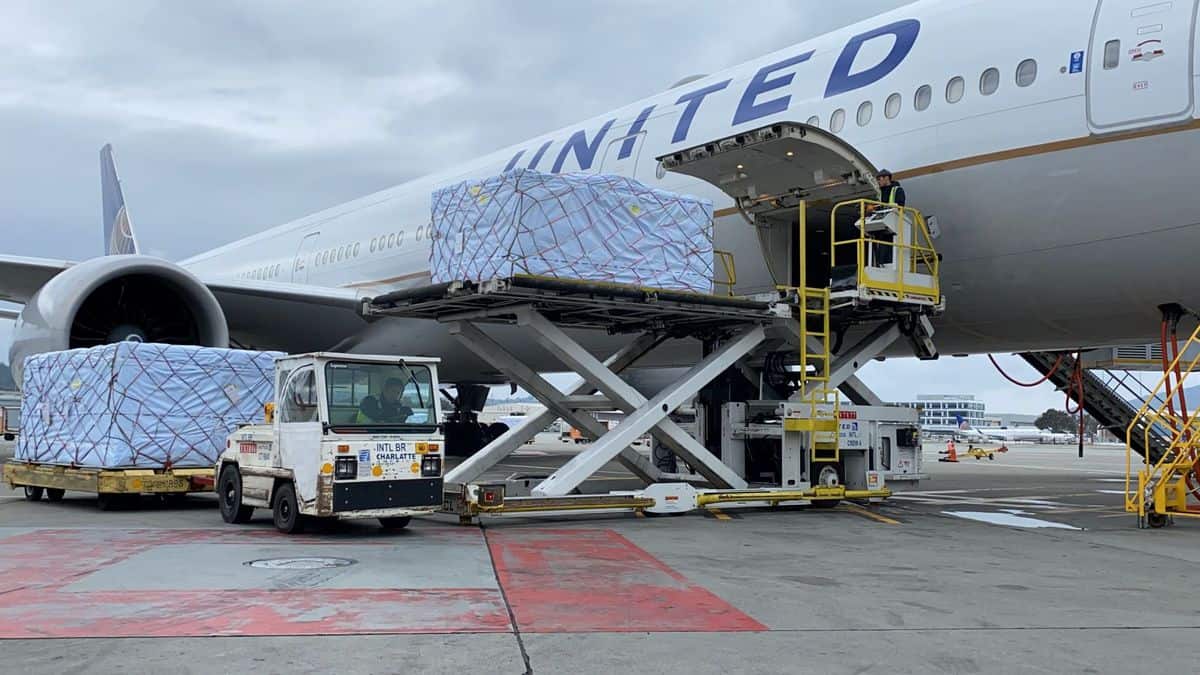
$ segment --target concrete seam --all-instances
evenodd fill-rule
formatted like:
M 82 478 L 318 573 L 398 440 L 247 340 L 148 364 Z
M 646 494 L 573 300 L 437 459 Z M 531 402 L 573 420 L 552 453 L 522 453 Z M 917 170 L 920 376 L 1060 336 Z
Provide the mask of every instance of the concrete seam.
M 522 634 L 502 581 L 499 575 L 496 555 L 490 544 L 486 525 L 481 522 L 479 526 L 493 567 L 493 571 L 501 597 L 510 620 L 513 631 L 525 668 L 524 675 L 534 675 L 529 655 L 525 645 Z

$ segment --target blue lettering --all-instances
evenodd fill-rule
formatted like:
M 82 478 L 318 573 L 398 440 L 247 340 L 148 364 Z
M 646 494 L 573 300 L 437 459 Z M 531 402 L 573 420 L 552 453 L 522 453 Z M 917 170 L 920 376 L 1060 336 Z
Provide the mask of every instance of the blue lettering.
M 651 105 L 640 112 L 632 124 L 626 137 L 621 146 L 617 159 L 622 160 L 627 158 L 631 155 L 636 143 L 637 139 L 650 115 L 656 107 Z
M 835 65 L 826 89 L 825 98 L 848 92 L 873 84 L 889 74 L 907 57 L 914 45 L 920 31 L 920 21 L 910 19 L 893 23 L 853 37 L 844 48 Z M 878 65 L 851 75 L 851 69 L 863 45 L 869 41 L 887 35 L 894 36 L 895 41 L 889 54 Z
M 586 130 L 580 130 L 574 133 L 567 141 L 560 152 L 553 166 L 552 173 L 559 173 L 562 168 L 569 153 L 574 151 L 580 172 L 590 169 L 596 153 L 603 139 L 616 120 L 612 119 L 606 122 L 597 133 L 593 141 L 589 144 L 586 137 Z
M 538 164 L 553 141 L 552 140 L 548 140 L 538 149 L 528 166 L 529 169 L 535 170 Z
M 677 101 L 677 105 L 687 103 L 681 115 L 672 139 L 672 143 L 677 143 L 685 140 L 695 115 L 702 101 L 707 95 L 724 89 L 732 82 L 728 79 L 683 95 Z
M 507 164 L 504 169 L 505 172 L 512 170 L 523 155 L 524 155 L 525 151 L 523 148 L 522 150 L 518 151 Z
M 767 79 L 773 72 L 808 61 L 815 52 L 807 52 L 761 68 L 749 82 L 735 113 L 732 124 L 735 126 L 785 111 L 790 104 L 790 95 L 782 96 L 760 103 L 755 103 L 758 96 L 767 92 L 790 85 L 794 78 L 795 73 L 791 73 L 772 79 Z

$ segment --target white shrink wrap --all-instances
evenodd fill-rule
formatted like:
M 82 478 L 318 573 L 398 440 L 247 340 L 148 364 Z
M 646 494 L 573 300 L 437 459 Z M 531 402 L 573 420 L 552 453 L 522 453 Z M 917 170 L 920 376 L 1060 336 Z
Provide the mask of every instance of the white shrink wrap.
M 713 288 L 713 207 L 710 201 L 651 188 L 627 177 L 599 174 L 548 174 L 520 168 L 479 181 L 467 181 L 435 191 L 432 201 L 432 226 L 435 233 L 430 262 L 432 282 L 479 281 L 525 275 L 628 284 L 642 287 L 710 294 Z
M 96 468 L 156 468 L 212 466 L 225 445 L 227 435 L 241 423 L 262 423 L 265 403 L 272 400 L 274 359 L 279 353 L 145 343 L 123 342 L 89 348 L 40 354 L 27 358 L 23 375 L 22 424 L 14 458 L 32 462 Z

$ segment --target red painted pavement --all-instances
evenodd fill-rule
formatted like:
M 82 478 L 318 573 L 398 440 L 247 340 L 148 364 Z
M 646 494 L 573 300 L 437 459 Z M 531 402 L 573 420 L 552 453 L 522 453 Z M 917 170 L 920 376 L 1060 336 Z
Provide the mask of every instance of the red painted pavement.
M 763 631 L 768 628 L 707 590 L 696 585 L 620 535 L 610 530 L 489 530 L 487 535 L 499 578 L 517 622 L 523 632 L 667 632 Z
M 73 582 L 159 545 L 206 545 L 261 543 L 367 545 L 396 543 L 385 537 L 287 537 L 270 530 L 233 529 L 222 530 L 40 530 L 0 539 L 0 638 L 267 635 L 511 632 L 511 627 L 501 593 L 493 588 L 228 590 L 196 588 L 167 591 L 67 590 Z M 671 569 L 618 534 L 605 530 L 489 530 L 487 537 L 499 578 L 520 629 L 532 632 L 640 631 L 757 631 L 766 627 Z M 451 539 L 482 545 L 478 529 L 424 529 L 408 536 Z
M 257 591 L 206 589 L 167 591 L 69 591 L 64 588 L 77 579 L 156 546 L 186 544 L 212 545 L 260 542 L 304 544 L 347 544 L 346 538 L 286 537 L 269 530 L 44 530 L 0 539 L 0 638 L 67 637 L 173 637 L 219 635 L 302 635 L 325 634 L 510 632 L 511 624 L 500 593 L 494 589 L 310 589 Z M 478 542 L 478 531 L 449 530 L 418 535 L 460 537 L 466 535 Z M 366 539 L 354 545 L 371 545 L 371 539 Z

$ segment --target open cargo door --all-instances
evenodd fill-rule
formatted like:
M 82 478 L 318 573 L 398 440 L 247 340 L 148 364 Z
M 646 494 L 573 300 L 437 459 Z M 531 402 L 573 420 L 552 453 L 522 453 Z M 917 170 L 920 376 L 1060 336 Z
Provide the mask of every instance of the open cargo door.
M 704 180 L 728 194 L 742 213 L 755 227 L 767 266 L 777 285 L 799 285 L 792 271 L 797 269 L 798 247 L 794 241 L 800 201 L 807 201 L 809 232 L 828 233 L 832 206 L 848 200 L 877 198 L 876 168 L 857 150 L 834 135 L 812 126 L 794 122 L 781 122 L 675 152 L 658 158 L 664 169 Z M 809 269 L 813 274 L 829 276 L 829 248 L 811 247 Z M 812 242 L 827 240 L 827 235 L 810 238 Z

